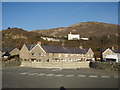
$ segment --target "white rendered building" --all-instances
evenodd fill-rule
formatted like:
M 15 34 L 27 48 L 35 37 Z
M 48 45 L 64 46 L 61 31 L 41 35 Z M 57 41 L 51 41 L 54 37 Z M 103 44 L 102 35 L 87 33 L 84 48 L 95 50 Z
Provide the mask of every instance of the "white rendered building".
M 69 35 L 68 33 L 68 40 L 79 40 L 80 39 L 80 35 L 78 34 L 71 34 L 71 31 Z

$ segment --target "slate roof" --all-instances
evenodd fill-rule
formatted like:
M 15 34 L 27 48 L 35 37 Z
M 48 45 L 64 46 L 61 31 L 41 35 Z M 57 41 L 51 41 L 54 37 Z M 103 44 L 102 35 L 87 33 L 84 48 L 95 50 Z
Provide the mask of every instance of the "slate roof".
M 115 53 L 120 53 L 120 49 L 115 49 L 113 50 L 109 48 L 111 50 Z M 106 49 L 103 50 L 103 51 L 104 52 Z
M 114 49 L 113 52 L 116 53 L 120 53 L 120 49 Z
M 88 51 L 87 50 L 78 48 L 68 47 L 58 46 L 54 46 L 42 45 L 42 48 L 48 53 L 63 53 L 76 54 L 84 54 Z
M 29 51 L 33 49 L 36 45 L 37 44 L 30 44 L 32 45 L 28 44 L 25 44 Z
M 9 52 L 16 48 L 17 47 L 14 47 L 10 48 L 2 48 L 2 52 Z

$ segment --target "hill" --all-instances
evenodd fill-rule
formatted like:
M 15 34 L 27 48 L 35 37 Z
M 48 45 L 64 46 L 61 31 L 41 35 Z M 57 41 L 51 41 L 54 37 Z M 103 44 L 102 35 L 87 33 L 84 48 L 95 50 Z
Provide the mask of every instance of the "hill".
M 25 30 L 17 28 L 12 28 L 10 29 L 2 30 L 2 36 L 3 42 L 2 40 L 3 47 L 11 47 L 15 46 L 20 47 L 22 44 L 26 43 L 30 44 L 28 43 L 35 43 L 39 40 L 41 40 L 40 36 L 41 35 L 33 32 L 29 32 Z
M 81 36 L 82 37 L 89 37 L 93 36 L 100 37 L 106 35 L 108 36 L 109 34 L 109 36 L 118 34 L 118 25 L 112 24 L 103 23 L 99 22 L 83 22 L 79 23 L 72 25 L 68 27 L 63 27 L 50 29 L 42 30 L 35 30 L 31 32 L 35 32 L 48 36 L 54 36 L 56 37 L 67 36 L 67 34 L 71 32 L 75 33 L 79 33 Z
M 40 30 L 27 31 L 19 28 L 14 28 L 3 30 L 2 31 L 2 42 L 3 48 L 6 47 L 4 48 L 14 47 L 12 46 L 21 47 L 24 43 L 29 44 L 34 44 L 41 40 L 42 44 L 49 45 L 62 45 L 64 39 L 64 44 L 65 46 L 76 47 L 83 46 L 85 48 L 92 48 L 95 52 L 99 52 L 100 50 L 100 48 L 111 48 L 113 46 L 117 48 L 118 46 L 118 25 L 104 23 L 98 22 L 83 22 L 81 23 L 75 24 L 68 27 L 63 27 L 50 29 Z M 86 41 L 82 40 L 72 41 L 68 41 L 66 38 L 67 34 L 71 32 L 74 33 L 79 33 L 80 35 L 80 37 L 87 37 L 91 40 Z M 57 42 L 48 41 L 41 39 L 41 36 L 53 37 L 61 39 L 63 41 Z

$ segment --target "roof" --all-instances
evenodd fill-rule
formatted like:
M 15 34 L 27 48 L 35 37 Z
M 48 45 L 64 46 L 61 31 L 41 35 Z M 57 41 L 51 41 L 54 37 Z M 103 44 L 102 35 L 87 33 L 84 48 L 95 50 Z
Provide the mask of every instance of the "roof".
M 29 51 L 33 49 L 33 47 L 37 46 L 35 45 L 37 44 L 30 44 L 32 45 L 28 44 L 25 44 Z
M 2 52 L 9 52 L 16 48 L 17 47 L 14 47 L 10 48 L 2 48 Z
M 113 49 L 107 48 L 109 49 L 115 53 L 120 53 L 120 49 L 116 49 L 112 50 Z M 107 50 L 108 49 L 104 49 L 102 50 L 103 52 Z
M 120 53 L 120 49 L 114 49 L 113 52 L 116 53 Z
M 42 48 L 48 53 L 63 53 L 76 54 L 84 54 L 88 51 L 86 49 L 82 49 L 78 48 L 70 47 L 56 46 L 42 45 Z

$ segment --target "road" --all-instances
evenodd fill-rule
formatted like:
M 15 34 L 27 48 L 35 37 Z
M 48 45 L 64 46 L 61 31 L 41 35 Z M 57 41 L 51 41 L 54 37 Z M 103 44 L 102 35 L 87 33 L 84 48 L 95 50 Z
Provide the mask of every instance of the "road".
M 31 68 L 18 67 L 14 68 L 7 68 L 2 70 L 3 72 L 2 71 L 3 84 L 3 88 L 60 88 L 62 86 L 66 88 L 118 88 L 118 76 L 117 72 L 111 71 L 100 70 L 92 69 L 89 68 L 76 70 L 74 69 L 57 69 L 53 68 L 49 69 L 39 68 Z

